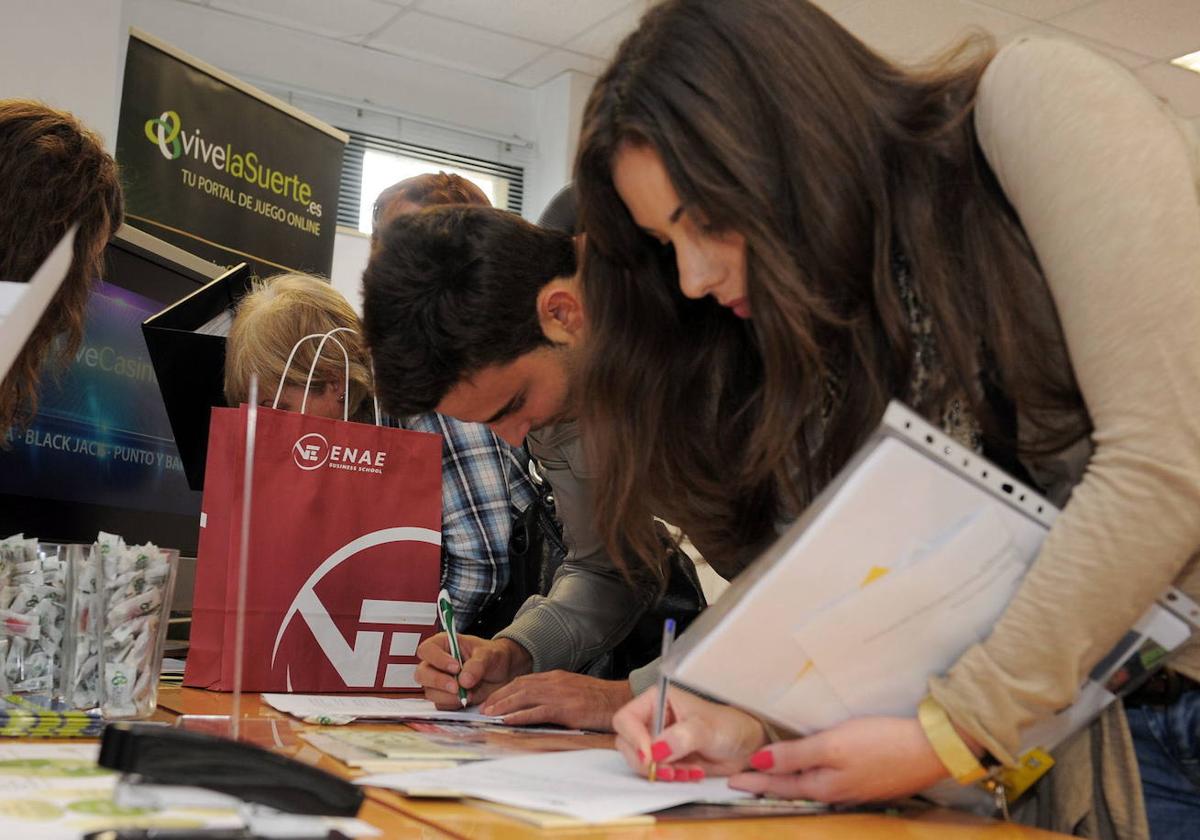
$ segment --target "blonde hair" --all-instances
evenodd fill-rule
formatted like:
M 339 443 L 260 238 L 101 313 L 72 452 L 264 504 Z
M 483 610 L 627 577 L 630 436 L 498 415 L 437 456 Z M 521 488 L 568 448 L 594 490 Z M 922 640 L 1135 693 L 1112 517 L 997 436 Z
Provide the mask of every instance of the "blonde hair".
M 298 273 L 287 273 L 263 280 L 255 280 L 251 291 L 241 300 L 227 339 L 225 371 L 225 394 L 230 404 L 237 405 L 247 400 L 251 376 L 258 374 L 260 400 L 273 397 L 292 349 L 300 339 L 342 328 L 350 330 L 333 335 L 345 348 L 349 356 L 349 371 L 345 399 L 350 417 L 358 415 L 372 391 L 370 356 L 360 335 L 361 325 L 357 315 L 343 296 L 320 278 Z M 325 343 L 313 374 L 312 385 L 314 391 L 344 376 L 345 362 L 340 348 L 331 340 Z M 296 351 L 282 384 L 304 387 L 317 350 L 318 340 L 305 341 Z

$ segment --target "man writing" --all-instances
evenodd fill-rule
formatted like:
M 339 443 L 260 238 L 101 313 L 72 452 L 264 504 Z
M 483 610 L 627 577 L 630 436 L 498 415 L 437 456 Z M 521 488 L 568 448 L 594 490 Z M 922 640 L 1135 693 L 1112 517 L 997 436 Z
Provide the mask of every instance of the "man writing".
M 450 593 L 460 627 L 468 628 L 500 602 L 510 576 L 508 549 L 515 515 L 531 503 L 536 492 L 526 475 L 528 457 L 520 447 L 511 448 L 483 426 L 459 422 L 431 412 L 422 412 L 418 415 L 404 415 L 403 427 L 441 435 L 444 439 L 442 480 L 443 508 L 442 548 L 443 554 L 442 586 Z M 456 204 L 491 205 L 479 187 L 459 175 L 440 172 L 409 177 L 383 190 L 374 203 L 372 243 L 377 243 L 379 234 L 394 218 L 432 206 Z
M 622 641 L 658 593 L 653 586 L 631 586 L 610 561 L 592 527 L 587 471 L 574 418 L 577 395 L 572 389 L 573 373 L 587 327 L 576 270 L 577 246 L 569 234 L 539 228 L 501 210 L 450 206 L 396 219 L 381 234 L 364 277 L 364 329 L 374 357 L 379 398 L 387 411 L 402 414 L 434 410 L 467 421 L 487 423 L 498 436 L 517 447 L 526 441 L 552 489 L 569 552 L 547 596 L 529 598 L 510 625 L 490 640 L 469 636 L 460 637 L 465 663 L 460 670 L 441 634 L 420 646 L 417 679 L 437 705 L 455 709 L 459 684 L 487 714 L 503 715 L 511 724 L 551 723 L 595 729 L 609 729 L 612 713 L 653 678 L 635 671 L 630 680 L 603 680 L 575 673 Z

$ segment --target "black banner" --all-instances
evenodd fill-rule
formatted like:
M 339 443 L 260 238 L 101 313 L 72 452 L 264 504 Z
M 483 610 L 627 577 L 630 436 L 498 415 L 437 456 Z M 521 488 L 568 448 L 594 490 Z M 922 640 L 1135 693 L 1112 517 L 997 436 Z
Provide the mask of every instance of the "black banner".
M 227 267 L 246 260 L 260 277 L 292 269 L 328 276 L 331 271 L 344 135 L 257 92 L 252 88 L 136 32 L 129 38 L 117 139 L 117 156 L 125 189 L 127 222 L 192 253 Z

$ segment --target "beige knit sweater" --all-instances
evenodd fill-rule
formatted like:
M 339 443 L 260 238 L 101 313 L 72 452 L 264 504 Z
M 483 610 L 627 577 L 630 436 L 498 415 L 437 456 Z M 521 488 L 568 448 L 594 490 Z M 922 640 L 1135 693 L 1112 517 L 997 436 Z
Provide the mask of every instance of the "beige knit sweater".
M 975 116 L 980 145 L 1030 239 L 1045 274 L 1063 330 L 1073 369 L 1094 425 L 1090 448 L 1079 456 L 1070 496 L 1018 593 L 987 640 L 967 651 L 945 676 L 930 680 L 930 691 L 957 723 L 1000 758 L 1011 760 L 1021 727 L 1070 703 L 1086 674 L 1171 582 L 1200 600 L 1200 155 L 1190 131 L 1121 66 L 1070 43 L 1027 38 L 1000 50 L 981 80 Z M 1132 814 L 1113 814 L 1121 833 L 1135 836 L 1145 830 L 1135 789 Z M 1173 663 L 1178 670 L 1200 680 L 1200 644 L 1191 644 Z M 1108 721 L 1105 736 L 1129 760 L 1124 720 Z M 1137 784 L 1135 769 L 1121 784 Z M 1063 830 L 1078 816 L 1064 815 Z

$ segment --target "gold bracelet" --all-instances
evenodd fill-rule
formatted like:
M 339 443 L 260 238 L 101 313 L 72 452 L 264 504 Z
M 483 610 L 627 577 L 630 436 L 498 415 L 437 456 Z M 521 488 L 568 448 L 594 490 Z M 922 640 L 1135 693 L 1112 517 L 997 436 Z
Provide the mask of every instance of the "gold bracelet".
M 920 703 L 918 709 L 918 719 L 927 738 L 937 756 L 956 782 L 962 785 L 972 784 L 987 776 L 987 772 L 957 732 L 945 711 L 938 702 L 928 695 Z

